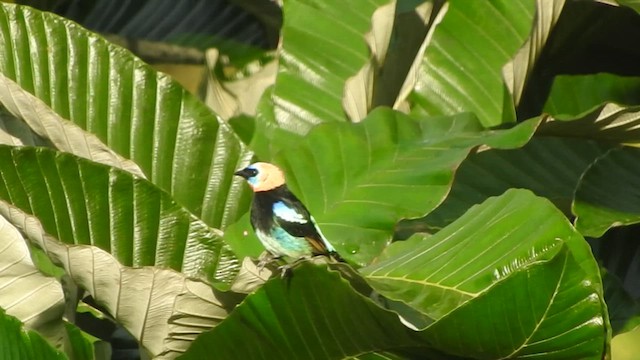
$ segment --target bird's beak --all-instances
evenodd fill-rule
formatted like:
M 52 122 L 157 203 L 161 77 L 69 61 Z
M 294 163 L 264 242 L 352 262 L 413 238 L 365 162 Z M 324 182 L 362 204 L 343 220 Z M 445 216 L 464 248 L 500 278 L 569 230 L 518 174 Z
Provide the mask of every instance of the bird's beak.
M 239 170 L 234 173 L 234 175 L 239 176 L 240 176 L 246 179 L 250 176 L 250 174 L 249 170 L 246 168 Z

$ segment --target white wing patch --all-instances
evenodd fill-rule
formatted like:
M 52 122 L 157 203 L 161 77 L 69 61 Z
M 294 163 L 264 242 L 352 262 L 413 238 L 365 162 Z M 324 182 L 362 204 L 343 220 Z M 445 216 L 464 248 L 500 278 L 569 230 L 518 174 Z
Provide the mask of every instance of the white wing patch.
M 335 248 L 332 246 L 321 231 L 317 224 L 317 223 L 313 217 L 312 215 L 311 218 L 311 219 L 313 223 L 316 230 L 321 237 L 322 240 L 325 246 L 329 252 L 336 252 Z
M 309 221 L 303 215 L 297 212 L 293 209 L 289 207 L 282 201 L 278 201 L 273 204 L 273 209 L 274 215 L 284 220 L 289 222 L 293 222 L 303 224 L 307 223 Z

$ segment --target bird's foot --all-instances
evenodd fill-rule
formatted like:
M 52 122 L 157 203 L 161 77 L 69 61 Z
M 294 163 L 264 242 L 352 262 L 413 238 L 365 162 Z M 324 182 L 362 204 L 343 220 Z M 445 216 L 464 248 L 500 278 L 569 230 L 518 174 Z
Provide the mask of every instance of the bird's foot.
M 288 264 L 280 266 L 277 268 L 281 271 L 280 276 L 283 279 L 291 274 L 293 264 Z
M 257 268 L 258 273 L 261 273 L 265 266 L 273 262 L 278 260 L 280 258 L 274 256 L 270 253 L 265 251 L 259 258 L 259 261 L 256 266 Z
M 285 277 L 290 275 L 292 271 L 292 269 L 301 263 L 306 261 L 310 259 L 309 257 L 301 257 L 292 262 L 278 267 L 278 268 L 281 272 L 281 278 L 285 278 Z

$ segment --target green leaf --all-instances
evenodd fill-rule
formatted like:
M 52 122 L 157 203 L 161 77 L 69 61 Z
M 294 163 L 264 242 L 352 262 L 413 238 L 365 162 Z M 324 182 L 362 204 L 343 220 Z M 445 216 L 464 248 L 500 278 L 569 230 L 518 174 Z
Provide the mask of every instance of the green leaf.
M 267 353 L 270 358 L 289 359 L 342 358 L 361 354 L 365 352 L 385 350 L 395 352 L 411 347 L 419 347 L 412 337 L 412 332 L 404 327 L 393 313 L 384 310 L 370 300 L 355 292 L 351 286 L 334 271 L 327 271 L 326 267 L 320 267 L 305 263 L 293 270 L 293 275 L 287 279 L 276 278 L 271 280 L 240 304 L 228 318 L 210 332 L 199 337 L 181 359 L 200 359 L 214 353 L 217 359 L 262 359 Z M 422 355 L 430 354 L 424 349 Z
M 0 73 L 0 103 L 11 113 L 22 120 L 41 138 L 49 140 L 54 147 L 62 151 L 72 153 L 90 160 L 121 168 L 141 177 L 145 176 L 135 163 L 120 156 L 110 149 L 92 134 L 86 132 L 73 123 L 61 117 L 42 101 L 23 89 L 11 79 Z
M 621 5 L 629 7 L 633 9 L 637 12 L 640 11 L 640 2 L 637 0 L 609 0 L 603 1 L 605 0 L 600 0 L 604 2 L 610 1 L 608 2 L 616 2 Z
M 284 145 L 288 149 L 275 156 L 274 160 L 286 173 L 288 186 L 307 205 L 323 232 L 342 255 L 357 263 L 366 264 L 378 255 L 391 239 L 396 222 L 401 219 L 422 216 L 437 206 L 447 194 L 456 168 L 472 148 L 483 143 L 498 147 L 520 146 L 528 140 L 538 123 L 535 119 L 509 130 L 484 131 L 475 117 L 469 114 L 416 121 L 401 113 L 383 108 L 375 109 L 361 124 L 332 123 L 320 125 L 301 141 L 292 139 Z M 238 236 L 246 231 L 249 235 L 233 241 L 237 244 L 249 242 L 248 237 L 255 237 L 246 222 L 240 222 L 225 236 Z
M 169 195 L 147 181 L 136 177 L 127 172 L 95 163 L 70 155 L 42 148 L 15 148 L 0 146 L 0 198 L 39 218 L 48 233 L 67 244 L 89 244 L 97 246 L 113 254 L 123 265 L 134 266 L 156 265 L 172 268 L 191 276 L 198 276 L 219 281 L 230 281 L 239 266 L 237 259 L 222 242 L 220 231 L 209 227 L 174 201 Z
M 640 75 L 635 65 L 640 59 L 640 50 L 632 46 L 627 46 L 628 40 L 640 36 L 640 28 L 638 24 L 638 14 L 623 7 L 611 6 L 614 1 L 566 1 L 559 19 L 543 49 L 543 54 L 536 62 L 534 71 L 528 80 L 524 94 L 518 105 L 519 119 L 538 115 L 542 112 L 556 75 L 577 74 L 591 75 L 604 72 L 634 76 Z M 594 93 L 600 92 L 596 87 L 590 90 Z M 539 1 L 543 4 L 551 2 Z M 568 103 L 574 103 L 569 98 Z M 575 89 L 568 93 L 574 93 Z M 592 98 L 591 94 L 586 98 Z
M 99 343 L 100 340 L 82 331 L 75 325 L 65 322 L 65 325 L 68 342 L 69 354 L 71 359 L 85 359 L 87 360 L 102 359 L 104 358 L 95 356 L 96 349 L 94 349 L 94 344 Z
M 113 256 L 95 246 L 81 245 L 67 245 L 48 235 L 37 219 L 4 202 L 0 202 L 0 213 L 23 232 L 32 243 L 45 250 L 55 263 L 60 264 L 76 285 L 82 288 L 120 324 L 131 333 L 152 356 L 161 356 L 174 357 L 183 352 L 199 334 L 217 325 L 241 299 L 241 295 L 215 290 L 207 283 L 189 278 L 184 274 L 172 270 L 156 267 L 144 267 L 132 268 L 121 265 Z
M 491 196 L 497 196 L 512 188 L 525 188 L 533 191 L 536 195 L 546 197 L 569 216 L 575 191 L 585 170 L 600 156 L 610 149 L 610 146 L 593 141 L 555 137 L 536 136 L 522 148 L 509 150 L 492 149 L 473 154 L 463 161 L 455 176 L 454 183 L 446 200 L 436 209 L 423 219 L 411 222 L 408 226 L 415 227 L 425 226 L 429 229 L 444 227 L 458 218 L 473 205 L 481 203 Z
M 592 112 L 604 103 L 611 102 L 622 105 L 640 105 L 640 77 L 625 77 L 612 74 L 602 73 L 600 74 L 578 75 L 560 75 L 555 78 L 548 98 L 543 110 L 557 118 L 575 118 L 587 112 Z
M 257 258 L 265 249 L 256 236 L 250 222 L 250 213 L 248 212 L 235 223 L 228 227 L 224 234 L 224 242 L 229 245 L 233 252 L 238 258 L 249 257 Z
M 544 123 L 538 128 L 537 135 L 592 139 L 593 140 L 617 144 L 621 143 L 628 144 L 639 144 L 640 132 L 638 128 L 640 124 L 640 107 L 636 106 L 626 107 L 611 103 L 607 103 L 588 113 L 583 113 L 576 117 L 572 116 L 559 116 L 556 118 L 546 118 Z
M 426 238 L 417 246 L 362 270 L 372 287 L 389 299 L 402 301 L 432 319 L 433 323 L 427 327 L 423 334 L 436 348 L 461 356 L 488 358 L 541 355 L 550 352 L 559 352 L 559 357 L 580 358 L 604 354 L 609 326 L 598 267 L 585 241 L 570 225 L 564 216 L 549 202 L 523 190 L 510 190 L 500 197 L 487 199 L 483 204 L 473 207 L 456 221 L 436 234 Z M 496 336 L 497 328 L 510 336 Z
M 342 104 L 345 84 L 348 78 L 355 75 L 369 59 L 369 52 L 364 36 L 371 29 L 373 12 L 378 8 L 390 2 L 390 0 L 360 0 L 348 1 L 314 0 L 294 0 L 285 2 L 283 10 L 285 14 L 282 32 L 282 47 L 280 51 L 280 65 L 272 98 L 275 112 L 279 115 L 274 119 L 278 127 L 297 134 L 306 134 L 314 125 L 324 122 L 346 120 Z
M 123 157 L 133 160 L 153 183 L 173 195 L 176 200 L 211 226 L 222 228 L 231 223 L 246 209 L 249 199 L 247 190 L 241 185 L 241 179 L 233 179 L 233 170 L 247 164 L 251 156 L 229 127 L 203 104 L 167 76 L 157 73 L 129 52 L 110 43 L 70 21 L 49 13 L 40 12 L 28 7 L 0 4 L 0 72 L 49 106 L 61 117 L 70 120 L 83 129 L 93 134 L 111 149 Z
M 472 356 L 478 358 L 519 358 L 536 357 L 550 359 L 599 359 L 604 357 L 606 350 L 605 306 L 601 294 L 601 284 L 593 284 L 589 281 L 598 277 L 584 271 L 565 246 L 554 258 L 545 263 L 515 273 L 509 278 L 493 287 L 489 293 L 478 296 L 475 300 L 455 311 L 426 330 L 424 336 L 433 340 L 434 347 L 462 356 Z M 498 332 L 509 336 L 500 336 Z
M 523 1 L 502 0 L 492 1 L 475 1 L 456 0 L 448 2 L 447 13 L 435 30 L 425 53 L 414 90 L 409 99 L 426 114 L 435 115 L 449 115 L 470 110 L 477 114 L 482 124 L 486 126 L 492 126 L 507 122 L 513 121 L 513 105 L 507 95 L 507 90 L 502 77 L 502 69 L 511 59 L 525 42 L 531 30 L 535 13 L 535 0 Z M 545 6 L 554 6 L 550 1 Z
M 351 357 L 349 357 L 349 359 L 358 360 L 402 360 L 407 359 L 404 357 L 393 353 L 383 352 L 378 352 L 374 353 L 368 353 L 355 356 Z
M 598 107 L 595 111 L 575 117 L 544 118 L 543 124 L 539 126 L 533 139 L 521 149 L 507 150 L 489 150 L 470 155 L 460 166 L 450 193 L 442 205 L 424 219 L 403 224 L 404 227 L 419 229 L 436 229 L 445 226 L 457 218 L 472 205 L 480 203 L 490 196 L 498 195 L 510 188 L 526 188 L 534 191 L 537 195 L 546 197 L 569 216 L 572 216 L 572 205 L 576 191 L 583 180 L 583 174 L 597 159 L 619 143 L 637 143 L 640 112 L 636 106 L 624 107 L 611 103 Z M 603 187 L 607 184 L 598 184 Z
M 577 189 L 573 206 L 573 211 L 576 215 L 575 226 L 584 236 L 601 237 L 610 227 L 632 224 L 640 222 L 640 189 L 629 184 L 639 184 L 640 176 L 637 167 L 637 160 L 640 155 L 640 149 L 625 147 L 621 147 L 610 151 L 598 158 L 592 166 L 585 172 Z
M 34 331 L 23 330 L 20 321 L 11 316 L 6 314 L 4 310 L 0 308 L 0 359 L 26 359 L 33 360 L 68 359 L 63 353 L 53 348 L 50 344 Z

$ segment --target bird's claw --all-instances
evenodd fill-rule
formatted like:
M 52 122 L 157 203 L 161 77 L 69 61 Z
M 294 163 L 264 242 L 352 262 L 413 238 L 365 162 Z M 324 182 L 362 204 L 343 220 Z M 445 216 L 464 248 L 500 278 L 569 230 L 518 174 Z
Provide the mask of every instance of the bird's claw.
M 294 264 L 288 264 L 280 266 L 277 269 L 281 271 L 280 276 L 282 279 L 289 275 L 290 274 L 292 270 L 291 270 Z
M 279 266 L 278 268 L 281 272 L 281 278 L 284 278 L 292 274 L 292 269 L 306 259 L 299 259 L 295 261 L 294 262 Z
M 259 275 L 260 272 L 261 273 L 264 268 L 271 260 L 263 259 L 262 259 L 257 263 L 256 267 Z
M 259 275 L 265 267 L 267 265 L 274 261 L 278 261 L 278 257 L 274 257 L 271 253 L 265 252 L 259 257 L 259 260 L 256 266 Z
M 302 263 L 309 260 L 309 258 L 307 257 L 301 257 L 294 261 L 294 262 L 279 266 L 278 268 L 281 272 L 281 278 L 283 278 L 291 274 L 293 268 Z

